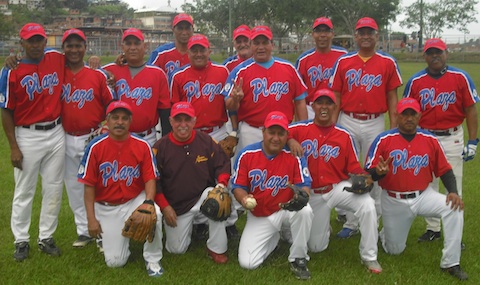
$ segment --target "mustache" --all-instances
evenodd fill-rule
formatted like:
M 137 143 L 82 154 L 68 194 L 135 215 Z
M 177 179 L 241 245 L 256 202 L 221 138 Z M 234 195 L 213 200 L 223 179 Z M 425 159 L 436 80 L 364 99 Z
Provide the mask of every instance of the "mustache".
M 114 129 L 119 129 L 123 130 L 126 128 L 123 126 L 115 126 Z

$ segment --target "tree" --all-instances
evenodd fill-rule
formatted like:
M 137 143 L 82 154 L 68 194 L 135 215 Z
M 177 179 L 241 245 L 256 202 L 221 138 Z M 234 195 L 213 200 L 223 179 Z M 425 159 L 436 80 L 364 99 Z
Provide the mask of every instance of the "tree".
M 457 29 L 464 33 L 469 33 L 469 31 L 466 27 L 466 25 L 472 22 L 477 22 L 475 6 L 478 2 L 477 0 L 438 0 L 434 2 L 425 3 L 425 1 L 418 1 L 409 6 L 405 7 L 404 12 L 406 18 L 400 22 L 400 25 L 405 28 L 421 30 L 423 36 L 430 38 L 440 37 L 444 29 Z M 423 30 L 420 26 L 421 18 L 420 16 L 422 9 L 423 4 Z

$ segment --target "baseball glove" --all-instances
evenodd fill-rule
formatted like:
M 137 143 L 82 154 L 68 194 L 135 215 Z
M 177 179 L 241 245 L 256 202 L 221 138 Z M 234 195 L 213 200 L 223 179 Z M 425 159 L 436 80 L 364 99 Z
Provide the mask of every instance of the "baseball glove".
M 219 144 L 225 153 L 226 153 L 227 157 L 231 158 L 233 157 L 235 153 L 235 149 L 238 143 L 238 139 L 237 137 L 230 134 L 228 136 L 219 142 Z
M 304 208 L 307 204 L 309 200 L 309 195 L 299 187 L 295 185 L 288 183 L 287 182 L 287 187 L 293 191 L 294 192 L 294 196 L 288 202 L 284 203 L 279 203 L 279 207 L 286 210 L 291 211 L 298 211 Z
M 109 130 L 107 125 L 105 124 L 102 125 L 90 134 L 90 136 L 86 139 L 85 144 L 86 145 L 88 145 L 90 142 L 92 140 L 98 136 L 102 134 L 107 133 Z
M 224 221 L 230 216 L 231 212 L 231 205 L 232 201 L 227 189 L 223 186 L 217 185 L 214 189 L 210 190 L 206 198 L 201 205 L 200 210 L 206 217 L 211 219 L 215 221 Z
M 157 217 L 155 207 L 152 201 L 146 200 L 143 204 L 137 207 L 136 209 L 126 221 L 123 229 L 122 230 L 122 235 L 136 241 L 143 242 L 147 240 L 151 243 L 154 239 L 156 226 Z
M 350 175 L 350 180 L 353 186 L 349 187 L 344 187 L 343 191 L 353 192 L 351 193 L 360 194 L 368 193 L 372 190 L 373 186 L 373 181 L 370 175 L 364 174 L 358 174 L 354 175 Z

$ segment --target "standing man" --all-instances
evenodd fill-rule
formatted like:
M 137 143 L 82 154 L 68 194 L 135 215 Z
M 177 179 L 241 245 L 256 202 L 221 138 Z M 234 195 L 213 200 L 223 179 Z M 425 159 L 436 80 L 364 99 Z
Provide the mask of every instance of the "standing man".
M 158 175 L 152 151 L 149 144 L 138 136 L 134 136 L 128 131 L 132 121 L 132 107 L 127 103 L 120 101 L 113 101 L 106 110 L 109 132 L 98 137 L 91 141 L 87 147 L 78 172 L 78 179 L 84 186 L 84 197 L 88 223 L 88 230 L 91 237 L 102 238 L 105 260 L 108 267 L 123 267 L 127 262 L 130 254 L 129 245 L 130 239 L 121 234 L 126 221 L 141 203 L 154 205 L 156 179 Z M 146 241 L 143 248 L 143 256 L 145 260 L 147 274 L 152 277 L 160 277 L 163 273 L 163 269 L 160 263 L 162 256 L 162 216 L 157 206 L 155 206 L 157 218 L 155 234 L 152 242 Z
M 309 260 L 307 243 L 312 225 L 313 214 L 310 206 L 306 201 L 304 207 L 296 211 L 292 211 L 280 208 L 280 204 L 289 201 L 293 195 L 291 190 L 287 187 L 287 183 L 295 184 L 307 193 L 303 194 L 308 198 L 310 191 L 311 178 L 304 158 L 292 156 L 286 146 L 288 135 L 288 117 L 281 112 L 275 111 L 268 114 L 263 125 L 263 141 L 252 144 L 241 151 L 235 163 L 235 174 L 232 178 L 232 190 L 237 201 L 246 209 L 250 208 L 246 203 L 248 199 L 255 198 L 256 206 L 247 212 L 247 221 L 240 240 L 238 257 L 241 268 L 254 269 L 261 265 L 276 247 L 280 238 L 280 230 L 284 224 L 291 229 L 293 241 L 288 259 L 292 271 L 298 279 L 309 279 L 311 274 L 307 267 L 307 261 Z
M 12 206 L 11 226 L 15 241 L 15 247 L 14 260 L 19 261 L 25 260 L 29 254 L 30 228 L 33 202 L 39 173 L 42 178 L 42 205 L 40 214 L 38 244 L 39 250 L 51 256 L 59 256 L 61 252 L 54 242 L 53 235 L 57 226 L 62 197 L 64 172 L 65 136 L 60 117 L 61 107 L 60 99 L 64 77 L 64 57 L 60 52 L 53 50 L 45 50 L 47 37 L 42 26 L 35 23 L 26 23 L 20 31 L 20 43 L 25 52 L 25 56 L 14 70 L 3 68 L 1 72 L 0 83 L 0 102 L 3 128 L 10 146 L 11 160 L 14 170 L 15 188 Z
M 448 160 L 452 167 L 456 179 L 458 194 L 462 198 L 463 162 L 474 158 L 479 140 L 477 136 L 478 122 L 477 110 L 475 104 L 480 101 L 473 82 L 469 75 L 464 71 L 447 65 L 447 45 L 440 39 L 434 38 L 426 41 L 424 48 L 424 58 L 427 64 L 427 68 L 417 73 L 408 80 L 403 96 L 413 98 L 420 103 L 422 114 L 419 125 L 423 129 L 428 130 L 435 135 L 442 145 Z M 440 218 L 426 218 L 427 224 L 427 231 L 417 240 L 420 242 L 437 240 L 441 237 L 441 231 Z M 462 124 L 465 119 L 468 133 L 468 142 L 464 149 L 464 133 Z M 435 178 L 432 187 L 435 191 L 439 191 L 439 180 Z
M 61 114 L 63 127 L 66 133 L 65 140 L 66 147 L 65 160 L 65 184 L 70 206 L 74 215 L 78 238 L 73 244 L 73 247 L 84 247 L 94 239 L 89 236 L 83 196 L 83 184 L 79 183 L 76 178 L 79 166 L 84 153 L 86 141 L 94 130 L 98 129 L 100 125 L 105 119 L 106 106 L 114 99 L 113 91 L 108 87 L 106 74 L 100 70 L 87 68 L 83 61 L 86 49 L 86 38 L 83 32 L 77 29 L 70 29 L 65 32 L 62 39 L 62 46 L 65 57 L 65 79 L 61 96 L 62 110 Z
M 361 236 L 360 245 L 360 253 L 362 262 L 370 272 L 378 274 L 383 270 L 377 260 L 378 226 L 374 200 L 367 194 L 360 194 L 344 191 L 344 187 L 351 187 L 352 183 L 348 180 L 350 174 L 365 175 L 368 179 L 370 175 L 363 170 L 359 162 L 353 138 L 345 129 L 334 124 L 333 117 L 337 108 L 335 95 L 330 89 L 320 89 L 314 93 L 312 107 L 316 117 L 311 121 L 295 123 L 289 127 L 290 137 L 301 143 L 312 177 L 312 188 L 309 202 L 313 210 L 314 218 L 308 244 L 310 252 L 321 252 L 328 247 L 330 235 L 330 214 L 332 209 L 337 207 L 341 210 L 352 211 L 359 220 Z
M 151 65 L 157 66 L 163 69 L 167 75 L 169 81 L 174 72 L 179 68 L 189 63 L 188 53 L 187 55 L 188 47 L 188 40 L 193 36 L 194 26 L 193 18 L 189 15 L 184 13 L 180 13 L 174 17 L 172 25 L 173 34 L 175 39 L 174 42 L 167 43 L 156 48 L 151 54 L 147 63 Z
M 200 207 L 210 191 L 215 186 L 225 187 L 229 181 L 231 164 L 229 159 L 221 148 L 208 134 L 194 129 L 196 122 L 195 110 L 191 104 L 187 102 L 180 101 L 173 105 L 170 120 L 172 131 L 168 136 L 163 137 L 153 146 L 156 157 L 157 166 L 161 176 L 157 183 L 157 193 L 155 200 L 160 207 L 164 216 L 166 240 L 165 247 L 170 253 L 179 254 L 185 253 L 191 242 L 192 230 L 194 219 L 201 223 L 209 223 L 209 236 L 206 246 L 207 254 L 215 263 L 223 264 L 228 262 L 227 251 L 227 235 L 225 229 L 225 221 L 217 222 L 207 218 L 200 211 Z
M 160 116 L 162 127 L 162 136 L 169 132 L 171 128 L 168 119 L 170 111 L 170 95 L 166 76 L 162 69 L 145 63 L 144 58 L 146 48 L 143 34 L 140 30 L 133 28 L 129 28 L 123 33 L 122 40 L 122 48 L 126 62 L 125 66 L 112 63 L 102 67 L 113 74 L 116 80 L 116 93 L 119 100 L 129 103 L 132 108 L 133 115 L 135 119 L 132 123 L 130 131 L 142 137 L 152 145 L 156 142 L 156 126 Z
M 222 65 L 225 65 L 230 72 L 237 66 L 241 63 L 248 59 L 252 56 L 252 51 L 250 47 L 251 45 L 251 39 L 250 41 L 251 32 L 250 28 L 246 25 L 239 25 L 233 32 L 233 45 L 235 49 L 236 53 L 235 55 L 231 56 L 224 61 Z
M 334 117 L 338 124 L 346 128 L 351 134 L 364 162 L 368 150 L 374 138 L 385 129 L 385 114 L 388 110 L 391 128 L 396 127 L 395 108 L 398 100 L 397 95 L 397 89 L 402 83 L 399 68 L 394 58 L 387 54 L 376 50 L 376 45 L 379 39 L 378 27 L 374 19 L 366 17 L 358 20 L 355 30 L 355 40 L 359 50 L 340 57 L 334 67 L 332 76 L 330 80 L 330 86 L 336 95 L 339 109 Z M 358 232 L 358 221 L 351 213 L 347 212 L 347 221 L 337 236 L 341 238 L 347 238 Z M 376 200 L 377 215 L 381 214 L 379 194 L 381 190 L 376 185 L 370 194 Z
M 273 34 L 268 26 L 257 26 L 252 29 L 251 38 L 253 56 L 239 65 L 230 73 L 222 93 L 226 98 L 226 106 L 229 111 L 237 111 L 239 124 L 238 132 L 239 140 L 236 150 L 240 150 L 247 145 L 262 140 L 263 136 L 262 132 L 263 124 L 268 113 L 274 110 L 280 111 L 286 115 L 289 122 L 293 120 L 295 114 L 296 120 L 307 120 L 307 113 L 305 100 L 306 94 L 306 87 L 294 66 L 285 60 L 272 56 L 273 46 Z
M 417 128 L 421 115 L 421 107 L 417 100 L 410 98 L 404 98 L 397 105 L 397 116 L 398 128 L 393 129 L 382 133 L 376 137 L 369 151 L 365 167 L 371 174 L 374 180 L 379 180 L 379 184 L 382 188 L 381 198 L 383 229 L 380 234 L 383 247 L 387 253 L 395 255 L 401 254 L 406 249 L 406 242 L 411 225 L 417 215 L 441 218 L 444 225 L 444 245 L 440 267 L 444 271 L 461 280 L 466 280 L 469 276 L 460 268 L 461 244 L 464 220 L 463 216 L 463 209 L 464 205 L 458 193 L 454 174 L 440 143 L 430 132 Z M 434 190 L 430 184 L 435 176 L 441 179 L 447 190 L 447 195 L 441 194 Z
M 333 67 L 337 59 L 342 55 L 346 54 L 347 50 L 341 47 L 333 46 L 332 43 L 334 36 L 334 32 L 333 25 L 330 19 L 325 17 L 320 17 L 315 20 L 313 24 L 312 38 L 314 39 L 315 47 L 304 52 L 296 61 L 296 68 L 300 74 L 308 89 L 308 96 L 306 97 L 306 101 L 309 119 L 313 119 L 315 116 L 311 106 L 314 94 L 318 90 L 328 88 L 329 80 L 333 72 Z

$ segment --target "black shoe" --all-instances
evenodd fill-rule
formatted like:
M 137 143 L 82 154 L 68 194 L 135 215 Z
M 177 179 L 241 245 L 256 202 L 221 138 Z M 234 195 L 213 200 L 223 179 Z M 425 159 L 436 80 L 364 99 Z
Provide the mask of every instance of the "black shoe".
M 235 225 L 231 225 L 226 227 L 227 238 L 230 239 L 235 239 L 240 237 L 240 235 Z
M 307 267 L 307 262 L 305 258 L 296 258 L 295 261 L 290 263 L 290 266 L 291 270 L 295 275 L 297 279 L 305 280 L 310 279 L 311 275 L 311 274 Z
M 208 225 L 206 224 L 195 224 L 193 225 L 192 238 L 194 240 L 206 240 L 208 236 Z
M 62 254 L 61 253 L 60 249 L 56 246 L 53 238 L 49 238 L 47 239 L 39 240 L 38 243 L 39 250 L 51 256 L 59 256 Z
M 336 221 L 342 224 L 346 223 L 347 220 L 346 215 L 337 215 Z
M 451 275 L 459 279 L 460 280 L 466 280 L 468 279 L 468 275 L 461 269 L 459 265 L 458 265 L 447 268 L 441 268 L 442 271 L 447 272 Z
M 435 232 L 431 230 L 427 230 L 423 235 L 418 238 L 418 242 L 422 242 L 433 241 L 441 238 L 441 232 Z
M 82 235 L 80 235 L 76 241 L 72 244 L 73 247 L 78 248 L 82 248 L 84 247 L 94 240 L 94 239 L 88 236 Z
M 18 242 L 20 243 L 15 243 L 15 247 L 14 258 L 17 262 L 20 262 L 28 258 L 29 252 L 29 243 L 27 242 Z

